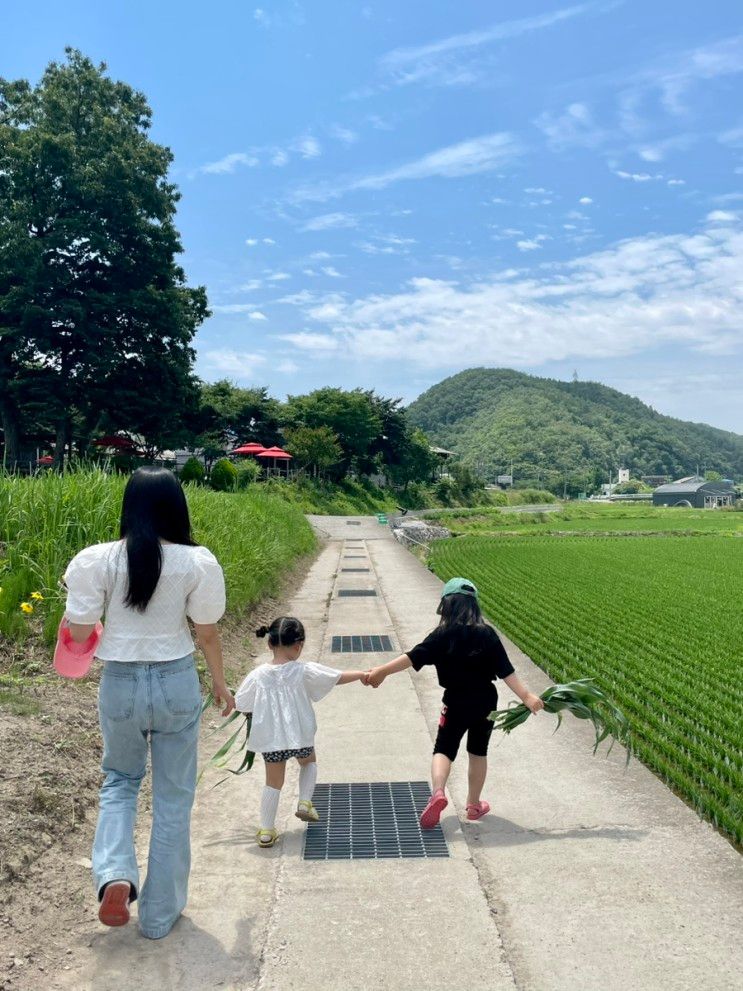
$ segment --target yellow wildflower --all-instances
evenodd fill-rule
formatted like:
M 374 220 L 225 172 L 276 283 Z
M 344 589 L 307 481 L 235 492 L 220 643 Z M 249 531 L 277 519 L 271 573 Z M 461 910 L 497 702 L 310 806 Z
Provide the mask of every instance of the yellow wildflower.
M 31 594 L 31 599 L 36 601 L 39 602 L 43 601 L 44 597 L 40 592 L 36 591 L 32 593 Z
M 30 614 L 35 610 L 32 604 L 28 602 L 22 602 L 20 605 L 20 610 L 26 614 Z

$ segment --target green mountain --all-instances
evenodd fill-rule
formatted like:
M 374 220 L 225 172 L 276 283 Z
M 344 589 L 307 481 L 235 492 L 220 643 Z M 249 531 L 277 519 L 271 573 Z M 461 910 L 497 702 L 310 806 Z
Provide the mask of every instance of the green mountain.
M 667 475 L 676 478 L 708 469 L 738 480 L 743 474 L 743 436 L 708 426 L 663 416 L 639 400 L 598 383 L 540 378 L 507 369 L 474 368 L 454 375 L 429 389 L 407 408 L 410 423 L 423 429 L 434 443 L 457 453 L 489 480 L 513 467 L 516 478 L 538 480 L 555 486 L 567 480 L 571 488 L 582 488 L 607 478 L 610 469 L 615 476 L 618 466 L 629 467 L 632 476 Z

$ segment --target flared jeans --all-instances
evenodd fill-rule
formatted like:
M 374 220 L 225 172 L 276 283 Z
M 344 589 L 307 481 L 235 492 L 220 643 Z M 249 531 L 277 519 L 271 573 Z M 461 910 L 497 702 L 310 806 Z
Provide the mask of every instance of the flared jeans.
M 108 881 L 128 880 L 132 887 L 132 899 L 139 899 L 139 926 L 143 935 L 154 940 L 166 936 L 186 905 L 190 865 L 190 820 L 197 778 L 197 749 L 201 704 L 200 687 L 192 655 L 174 660 L 154 663 L 104 661 L 99 696 L 99 716 L 104 745 L 102 767 L 105 777 L 100 793 L 99 814 L 92 855 L 94 880 L 99 899 Z M 141 889 L 134 840 L 139 789 L 146 772 L 148 751 L 151 755 L 152 779 L 152 823 L 146 879 Z

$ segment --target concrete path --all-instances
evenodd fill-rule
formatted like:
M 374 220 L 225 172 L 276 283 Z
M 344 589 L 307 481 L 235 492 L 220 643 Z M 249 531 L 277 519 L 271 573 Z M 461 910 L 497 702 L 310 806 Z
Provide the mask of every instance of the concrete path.
M 475 825 L 460 823 L 466 790 L 466 761 L 456 763 L 444 826 L 451 859 L 310 862 L 300 859 L 304 827 L 292 816 L 296 795 L 296 770 L 292 768 L 280 808 L 281 843 L 270 852 L 257 849 L 253 837 L 263 775 L 259 760 L 253 772 L 214 790 L 202 782 L 194 814 L 194 858 L 190 901 L 186 914 L 166 940 L 155 944 L 138 937 L 135 927 L 73 935 L 69 969 L 50 978 L 50 989 L 116 991 L 132 983 L 144 989 L 285 991 L 315 989 L 411 991 L 418 986 L 453 991 L 687 991 L 724 991 L 741 987 L 743 883 L 739 854 L 636 761 L 625 772 L 621 755 L 592 758 L 590 731 L 573 719 L 553 736 L 553 719 L 540 715 L 505 740 L 495 739 L 486 794 L 495 813 Z M 290 607 L 309 629 L 306 656 L 340 667 L 365 667 L 386 655 L 330 654 L 331 637 L 338 634 L 387 633 L 396 649 L 413 645 L 434 625 L 440 582 L 370 518 L 319 518 L 314 522 L 329 540 Z M 394 675 L 377 692 L 355 684 L 337 688 L 317 707 L 320 782 L 400 781 L 427 778 L 441 694 L 432 673 Z M 540 692 L 549 681 L 514 645 L 507 644 L 516 668 Z M 376 588 L 377 597 L 338 599 L 338 588 Z M 215 749 L 212 740 L 204 742 L 204 756 Z

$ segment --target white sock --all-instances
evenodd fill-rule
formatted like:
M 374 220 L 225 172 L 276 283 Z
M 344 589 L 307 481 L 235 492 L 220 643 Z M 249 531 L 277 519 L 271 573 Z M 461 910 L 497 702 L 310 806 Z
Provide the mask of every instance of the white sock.
M 266 785 L 263 790 L 260 813 L 260 828 L 272 830 L 275 826 L 275 823 L 281 791 Z
M 311 801 L 314 792 L 317 779 L 317 762 L 311 762 L 300 766 L 299 777 L 299 800 Z

